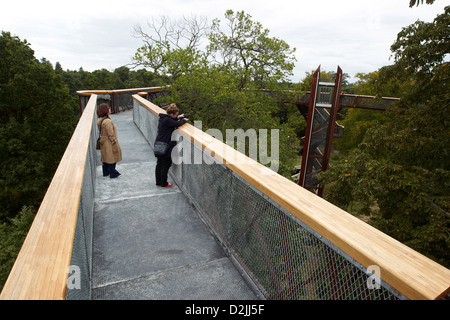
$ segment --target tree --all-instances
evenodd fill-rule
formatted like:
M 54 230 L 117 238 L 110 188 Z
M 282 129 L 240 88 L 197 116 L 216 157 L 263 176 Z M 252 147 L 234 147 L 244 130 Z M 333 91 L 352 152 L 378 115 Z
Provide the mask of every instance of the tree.
M 135 66 L 142 66 L 150 69 L 158 76 L 164 77 L 169 81 L 189 72 L 200 59 L 200 53 L 199 48 L 209 28 L 207 19 L 203 17 L 182 18 L 176 21 L 172 21 L 166 17 L 162 17 L 157 21 L 153 20 L 146 25 L 151 29 L 151 34 L 145 32 L 143 28 L 139 25 L 135 26 L 134 31 L 135 37 L 141 38 L 145 45 L 139 48 L 132 59 Z
M 87 74 L 85 81 L 88 88 L 95 88 L 98 90 L 111 90 L 115 88 L 124 88 L 124 83 L 122 82 L 119 74 L 111 72 L 103 68 L 104 69 L 96 70 Z
M 156 40 L 147 34 L 146 39 L 152 39 L 142 48 L 138 49 L 138 61 L 145 61 L 156 71 L 164 70 L 170 85 L 170 97 L 191 120 L 201 120 L 204 131 L 211 128 L 220 129 L 224 138 L 228 129 L 280 129 L 280 173 L 290 173 L 291 161 L 295 156 L 296 135 L 293 128 L 277 117 L 279 113 L 277 101 L 262 90 L 270 86 L 277 90 L 283 89 L 281 82 L 293 71 L 293 52 L 285 42 L 268 36 L 269 31 L 256 22 L 251 21 L 250 16 L 242 12 L 235 14 L 229 10 L 225 15 L 232 27 L 226 32 L 221 30 L 220 21 L 216 20 L 208 34 L 209 44 L 204 52 L 200 50 L 198 34 L 202 28 L 197 28 L 198 32 L 190 32 L 188 39 L 195 39 L 182 47 L 178 41 L 178 35 L 186 33 L 186 27 L 182 23 L 179 31 L 169 28 L 166 20 L 162 20 L 160 26 L 152 25 L 157 34 Z M 157 52 L 163 54 L 156 58 L 152 55 Z M 175 69 L 173 61 L 179 61 Z M 225 58 L 219 62 L 219 56 Z M 170 73 L 169 70 L 178 70 Z
M 379 126 L 390 120 L 388 113 L 382 111 L 354 108 L 347 109 L 344 118 L 338 122 L 345 127 L 344 133 L 342 138 L 336 140 L 335 143 L 339 151 L 346 153 L 355 148 L 363 141 L 366 131 L 373 126 Z M 369 95 L 379 97 L 398 97 L 404 95 L 413 82 L 404 79 L 400 80 L 394 76 L 384 77 L 380 77 L 380 74 L 384 75 L 386 73 L 385 69 L 389 69 L 391 67 L 384 67 L 378 71 L 365 74 L 359 73 L 355 75 L 359 79 L 353 86 L 354 93 L 362 95 Z
M 16 217 L 12 218 L 9 223 L 4 223 L 0 222 L 0 291 L 2 290 L 4 283 L 5 283 L 22 245 L 30 228 L 35 216 L 34 209 L 24 206 Z
M 2 32 L 0 40 L 0 110 L 0 220 L 13 217 L 19 212 L 23 205 L 38 207 L 76 125 L 77 119 L 74 113 L 76 107 L 68 89 L 64 84 L 60 75 L 54 71 L 51 65 L 48 61 L 39 62 L 34 56 L 34 52 L 26 40 L 22 41 L 8 32 Z
M 291 75 L 296 59 L 294 55 L 295 48 L 291 49 L 289 45 L 283 40 L 273 37 L 269 37 L 269 30 L 262 27 L 261 23 L 257 22 L 251 20 L 251 16 L 242 11 L 235 14 L 232 10 L 227 10 L 225 17 L 227 21 L 228 31 L 222 31 L 220 20 L 216 19 L 213 21 L 212 30 L 209 36 L 210 43 L 208 47 L 209 58 L 213 57 L 213 63 L 222 70 L 226 69 L 231 70 L 237 73 L 240 79 L 240 88 L 244 88 L 247 83 L 251 81 L 257 82 L 260 87 L 265 87 L 271 83 L 276 83 L 284 81 Z
M 162 86 L 165 84 L 164 83 L 162 79 L 157 77 L 153 72 L 148 71 L 144 69 L 140 69 L 136 71 L 130 71 L 130 78 L 125 83 L 125 88 L 136 88 L 147 87 Z
M 327 196 L 330 201 L 345 208 L 352 204 L 359 208 L 357 213 L 371 216 L 369 222 L 388 234 L 441 263 L 449 267 L 450 261 L 448 249 L 450 242 L 449 224 L 450 218 L 449 209 L 450 165 L 448 157 L 450 114 L 449 115 L 450 98 L 448 83 L 450 75 L 450 65 L 445 60 L 450 48 L 450 7 L 446 7 L 444 13 L 439 15 L 430 24 L 418 21 L 402 30 L 391 48 L 395 57 L 395 64 L 380 70 L 379 81 L 389 82 L 393 80 L 406 84 L 400 102 L 386 110 L 389 120 L 382 125 L 372 127 L 368 130 L 362 143 L 352 151 L 347 159 L 334 165 L 322 175 L 323 182 L 330 185 Z
M 130 74 L 130 70 L 128 67 L 124 66 L 117 68 L 114 70 L 114 74 L 115 74 L 119 77 L 120 81 L 120 84 L 122 84 L 122 87 L 120 88 L 125 88 L 125 84 L 128 80 L 129 81 L 131 75 Z

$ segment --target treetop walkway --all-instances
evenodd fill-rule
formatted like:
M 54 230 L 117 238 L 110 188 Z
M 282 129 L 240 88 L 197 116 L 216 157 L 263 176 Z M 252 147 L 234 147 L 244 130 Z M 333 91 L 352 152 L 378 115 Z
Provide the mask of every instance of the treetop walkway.
M 122 175 L 117 179 L 104 178 L 95 144 L 98 133 L 95 110 L 98 96 L 109 92 L 83 93 L 90 98 L 81 104 L 82 116 L 57 170 L 1 294 L 2 299 L 296 299 L 380 299 L 442 299 L 448 295 L 450 284 L 449 270 L 370 226 L 295 183 L 275 173 L 268 168 L 250 159 L 241 164 L 232 160 L 243 155 L 188 123 L 177 129 L 184 150 L 192 150 L 189 161 L 176 161 L 171 170 L 171 178 L 176 186 L 167 189 L 156 187 L 154 183 L 155 159 L 151 148 L 156 134 L 157 114 L 164 111 L 144 98 L 137 90 L 126 92 L 131 109 L 113 114 L 124 158 L 117 166 Z

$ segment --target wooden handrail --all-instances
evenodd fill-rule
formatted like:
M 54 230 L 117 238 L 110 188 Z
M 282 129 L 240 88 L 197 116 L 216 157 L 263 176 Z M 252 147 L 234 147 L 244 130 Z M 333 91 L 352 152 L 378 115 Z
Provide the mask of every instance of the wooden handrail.
M 437 263 L 325 200 L 251 159 L 247 158 L 244 164 L 235 161 L 243 155 L 220 141 L 189 124 L 185 124 L 177 130 L 260 191 L 335 245 L 366 268 L 376 264 L 380 269 L 380 277 L 397 290 L 410 299 L 439 299 L 446 295 L 450 292 L 450 270 Z M 137 95 L 132 97 L 150 111 L 156 115 L 165 111 L 147 100 Z
M 96 104 L 96 95 L 92 95 L 85 111 L 82 115 L 58 167 L 38 211 L 17 258 L 1 293 L 0 299 L 41 300 L 60 300 L 65 299 L 69 267 L 71 262 L 73 244 L 83 182 L 90 138 Z

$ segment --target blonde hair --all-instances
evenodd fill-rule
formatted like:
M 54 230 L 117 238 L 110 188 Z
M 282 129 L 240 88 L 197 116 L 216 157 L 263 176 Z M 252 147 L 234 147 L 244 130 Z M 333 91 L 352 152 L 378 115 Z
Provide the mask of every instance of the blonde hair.
M 178 113 L 179 111 L 179 110 L 175 104 L 173 103 L 171 103 L 167 109 L 167 111 L 166 109 L 167 114 L 171 114 L 174 115 Z

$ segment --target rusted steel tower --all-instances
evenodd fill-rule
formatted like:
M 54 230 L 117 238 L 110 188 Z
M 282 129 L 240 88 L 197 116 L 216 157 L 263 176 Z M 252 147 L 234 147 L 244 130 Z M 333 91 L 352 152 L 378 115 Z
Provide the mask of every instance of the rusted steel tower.
M 312 84 L 307 115 L 307 125 L 305 135 L 301 168 L 299 178 L 299 184 L 320 196 L 323 194 L 323 186 L 320 186 L 317 177 L 319 173 L 327 169 L 332 146 L 333 138 L 335 136 L 336 120 L 338 110 L 342 81 L 342 69 L 338 67 L 334 83 L 332 82 L 324 82 L 320 81 L 320 65 L 313 75 Z M 305 110 L 302 110 L 305 116 Z
M 345 94 L 341 93 L 341 89 L 343 78 L 343 72 L 338 65 L 335 82 L 325 82 L 320 80 L 320 65 L 313 74 L 311 91 L 296 102 L 297 107 L 307 122 L 304 140 L 302 162 L 299 177 L 298 184 L 322 197 L 324 187 L 320 186 L 317 174 L 328 169 L 330 155 L 332 148 L 333 139 L 342 137 L 344 127 L 336 123 L 337 111 L 342 108 L 359 108 L 375 110 L 386 110 L 387 106 L 399 100 L 398 98 L 366 96 L 361 95 Z

